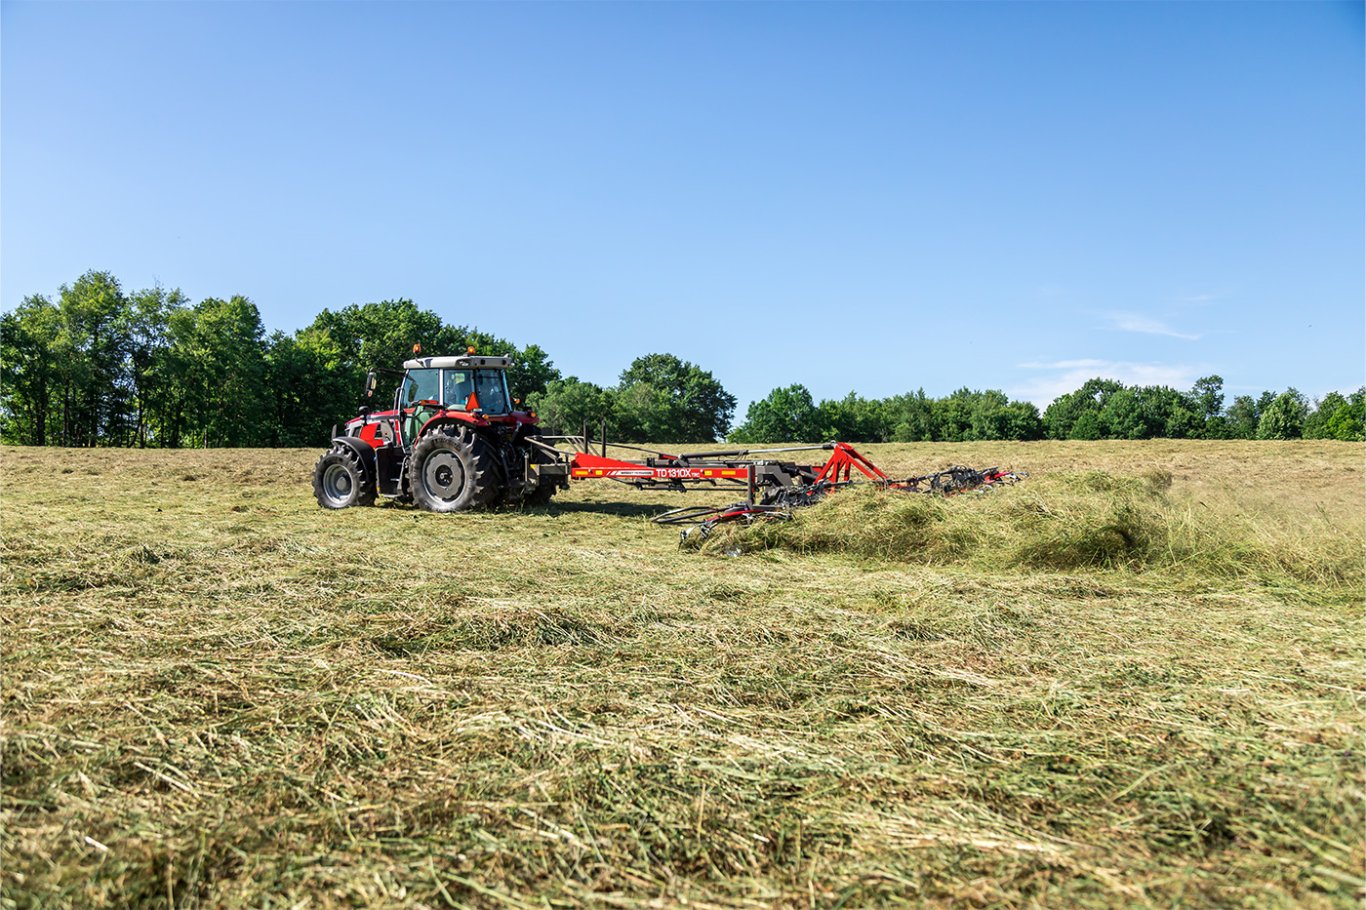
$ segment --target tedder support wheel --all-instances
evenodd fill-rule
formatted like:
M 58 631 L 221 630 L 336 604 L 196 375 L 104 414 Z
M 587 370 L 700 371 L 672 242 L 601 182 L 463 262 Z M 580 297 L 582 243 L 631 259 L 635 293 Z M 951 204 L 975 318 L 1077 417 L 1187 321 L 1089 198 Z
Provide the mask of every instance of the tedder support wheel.
M 535 488 L 521 497 L 521 504 L 539 507 L 548 505 L 558 489 L 555 479 L 547 477 L 540 480 Z M 533 463 L 538 465 L 553 463 L 543 452 L 528 444 L 530 450 L 530 457 Z
M 409 487 L 415 504 L 426 510 L 434 512 L 457 512 L 488 505 L 498 494 L 496 476 L 487 444 L 477 436 L 466 433 L 454 435 L 438 432 L 420 439 L 414 447 L 408 470 Z
M 335 446 L 322 456 L 315 467 L 313 487 L 318 503 L 324 508 L 337 509 L 360 505 L 374 505 L 376 494 L 372 481 L 367 477 L 358 455 L 350 449 L 343 446 Z
M 553 480 L 547 479 L 543 479 L 532 492 L 525 497 L 524 501 L 528 504 L 534 506 L 544 506 L 549 504 L 556 491 L 557 487 Z

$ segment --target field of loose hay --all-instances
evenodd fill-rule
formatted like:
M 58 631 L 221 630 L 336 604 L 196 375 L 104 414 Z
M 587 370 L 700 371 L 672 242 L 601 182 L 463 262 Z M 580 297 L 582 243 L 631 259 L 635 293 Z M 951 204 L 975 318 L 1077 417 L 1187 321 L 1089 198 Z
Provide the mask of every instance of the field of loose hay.
M 690 550 L 647 518 L 669 505 L 710 502 L 585 483 L 543 510 L 439 517 L 396 506 L 328 513 L 314 506 L 308 481 L 316 451 L 0 451 L 3 486 L 3 864 L 3 907 L 512 907 L 1163 906 L 1349 907 L 1363 899 L 1363 448 L 1360 444 L 1159 442 L 871 446 L 868 454 L 894 474 L 920 473 L 953 463 L 1014 465 L 1032 476 L 1014 489 L 944 501 L 843 493 L 791 522 L 721 534 Z

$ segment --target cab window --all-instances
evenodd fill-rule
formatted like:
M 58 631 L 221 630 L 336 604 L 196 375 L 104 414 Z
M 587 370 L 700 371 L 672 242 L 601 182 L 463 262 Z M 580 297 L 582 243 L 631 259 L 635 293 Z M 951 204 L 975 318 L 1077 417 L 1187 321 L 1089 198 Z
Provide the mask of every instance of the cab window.
M 443 400 L 448 408 L 464 409 L 467 401 L 474 388 L 471 372 L 466 370 L 448 370 L 444 370 L 444 396 Z
M 402 401 L 405 406 L 409 406 L 420 400 L 439 400 L 439 371 L 435 369 L 419 369 L 409 371 L 404 381 Z
M 481 408 L 488 414 L 504 414 L 510 411 L 504 371 L 500 370 L 478 370 L 475 374 L 476 391 Z

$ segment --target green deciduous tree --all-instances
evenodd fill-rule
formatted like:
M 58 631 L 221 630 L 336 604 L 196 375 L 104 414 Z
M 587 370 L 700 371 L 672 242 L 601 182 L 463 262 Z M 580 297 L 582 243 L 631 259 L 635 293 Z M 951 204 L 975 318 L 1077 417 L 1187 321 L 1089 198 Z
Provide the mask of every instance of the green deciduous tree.
M 1114 380 L 1095 378 L 1085 382 L 1079 390 L 1059 396 L 1045 409 L 1042 418 L 1046 435 L 1053 439 L 1102 439 L 1103 429 L 1099 416 L 1110 396 L 1123 388 L 1122 384 Z
M 1304 437 L 1314 439 L 1331 439 L 1347 441 L 1361 441 L 1366 433 L 1366 387 L 1353 391 L 1348 397 L 1336 392 L 1330 392 L 1322 398 L 1312 412 L 1306 417 L 1303 430 Z
M 264 427 L 270 446 L 315 446 L 324 444 L 335 427 L 354 414 L 341 413 L 335 403 L 352 401 L 357 390 L 347 386 L 348 372 L 338 368 L 342 355 L 335 341 L 328 333 L 308 327 L 292 336 L 277 331 L 269 338 L 265 355 L 265 372 L 268 391 L 265 406 L 269 418 Z
M 527 406 L 536 412 L 545 431 L 557 434 L 571 435 L 581 433 L 586 426 L 591 434 L 596 434 L 603 418 L 609 415 L 611 407 L 611 397 L 600 387 L 572 376 L 561 379 L 552 379 L 547 382 L 544 391 L 532 392 L 527 401 Z
M 361 304 L 353 304 L 336 311 L 324 309 L 307 328 L 328 338 L 323 347 L 337 352 L 331 368 L 342 374 L 342 385 L 348 391 L 343 399 L 330 404 L 331 423 L 351 416 L 362 402 L 364 378 L 371 370 L 399 370 L 405 360 L 413 357 L 413 346 L 418 345 L 428 354 L 463 353 L 464 347 L 454 348 L 464 339 L 445 327 L 437 314 L 419 308 L 411 300 L 399 299 Z
M 1037 407 L 1032 402 L 1020 401 L 1012 401 L 1007 407 L 1006 425 L 1007 429 L 1005 438 L 1024 441 L 1041 440 L 1044 435 L 1043 423 Z
M 58 306 L 61 318 L 52 344 L 58 368 L 59 390 L 58 407 L 61 417 L 60 441 L 63 445 L 92 446 L 106 440 L 117 444 L 125 440 L 127 404 L 131 395 L 125 367 L 127 352 L 126 319 L 128 303 L 117 280 L 110 273 L 90 271 L 84 274 L 74 284 L 60 288 Z
M 945 398 L 932 401 L 933 439 L 945 441 L 961 441 L 1042 438 L 1043 425 L 1035 406 L 1027 402 L 1012 401 L 1000 390 L 976 390 L 961 388 Z
M 1173 389 L 1161 386 L 1122 387 L 1109 395 L 1099 414 L 1100 424 L 1105 438 L 1123 439 L 1188 438 L 1202 433 L 1203 422 L 1194 405 L 1188 397 Z
M 547 353 L 538 344 L 529 344 L 520 350 L 515 348 L 511 350 L 514 360 L 508 371 L 508 381 L 511 394 L 516 398 L 526 402 L 535 394 L 545 392 L 551 382 L 560 379 L 560 371 L 555 368 Z
M 1347 399 L 1336 391 L 1328 393 L 1320 399 L 1310 413 L 1306 417 L 1303 428 L 1303 437 L 1307 439 L 1325 439 L 1332 438 L 1329 434 L 1327 426 L 1329 421 L 1339 409 L 1348 406 Z
M 729 438 L 733 441 L 745 443 L 808 442 L 822 441 L 821 416 L 808 389 L 799 383 L 789 386 L 772 390 L 765 398 L 754 402 L 747 408 L 745 421 L 732 432 Z
M 179 290 L 170 291 L 157 287 L 136 292 L 130 296 L 125 323 L 127 339 L 128 369 L 132 392 L 131 428 L 135 443 L 141 447 L 156 441 L 163 412 L 173 399 L 178 378 L 173 372 L 169 358 L 169 325 L 172 314 L 184 308 L 188 300 Z
M 1257 436 L 1261 439 L 1294 439 L 1302 436 L 1305 419 L 1308 413 L 1307 401 L 1297 390 L 1291 388 L 1272 399 L 1263 410 L 1258 423 Z
M 53 440 L 55 397 L 61 384 L 54 342 L 60 325 L 60 311 L 46 297 L 34 295 L 25 299 L 15 310 L 0 317 L 0 419 L 0 440 L 12 444 L 45 445 Z
M 640 356 L 621 375 L 619 384 L 613 395 L 613 432 L 616 437 L 629 441 L 669 443 L 714 441 L 726 435 L 737 400 L 726 391 L 710 372 L 668 353 Z
M 1202 423 L 1206 423 L 1220 415 L 1223 409 L 1224 395 L 1222 390 L 1224 379 L 1218 375 L 1211 375 L 1197 379 L 1190 393 L 1189 398 L 1192 407 L 1198 415 Z
M 971 402 L 969 438 L 977 440 L 1032 440 L 1042 438 L 1043 426 L 1038 410 L 1032 403 L 1009 400 L 1003 391 L 996 390 L 972 393 Z
M 1099 440 L 1105 438 L 1105 428 L 1102 424 L 1100 412 L 1088 410 L 1080 415 L 1072 425 L 1068 438 L 1074 440 Z
M 900 394 L 885 400 L 884 409 L 889 426 L 890 440 L 897 442 L 928 441 L 934 439 L 933 401 L 925 393 L 922 388 L 913 393 Z
M 1226 413 L 1224 426 L 1226 437 L 1234 439 L 1255 439 L 1259 417 L 1257 401 L 1249 395 L 1236 396 Z
M 264 330 L 256 305 L 241 295 L 225 300 L 208 298 L 192 308 L 173 312 L 168 330 L 172 345 L 169 354 L 181 390 L 176 405 L 178 429 L 200 446 L 248 446 L 266 444 L 272 435 L 267 424 L 273 409 L 267 409 L 266 362 Z
M 1366 387 L 1361 387 L 1347 396 L 1347 406 L 1338 408 L 1327 420 L 1326 428 L 1330 438 L 1345 441 L 1363 441 L 1366 437 Z
M 842 399 L 822 401 L 817 407 L 820 436 L 823 440 L 840 440 L 850 442 L 885 442 L 892 436 L 885 403 L 875 399 L 865 399 L 852 391 Z
M 965 387 L 955 391 L 945 398 L 935 399 L 932 406 L 934 438 L 940 441 L 964 441 L 972 438 L 972 414 L 975 403 L 975 393 Z

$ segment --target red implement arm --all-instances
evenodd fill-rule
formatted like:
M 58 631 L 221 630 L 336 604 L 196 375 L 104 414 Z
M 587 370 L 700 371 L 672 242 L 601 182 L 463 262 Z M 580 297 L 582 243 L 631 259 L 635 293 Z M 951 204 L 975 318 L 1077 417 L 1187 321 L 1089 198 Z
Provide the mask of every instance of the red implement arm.
M 867 481 L 886 490 L 949 494 L 1016 481 L 1021 475 L 993 468 L 982 471 L 956 466 L 931 475 L 893 479 L 853 447 L 843 442 L 756 450 L 738 449 L 676 455 L 643 449 L 652 456 L 641 461 L 618 459 L 590 451 L 586 437 L 556 437 L 574 442 L 579 448 L 571 453 L 560 449 L 566 474 L 572 479 L 608 479 L 646 489 L 685 490 L 696 486 L 746 488 L 746 501 L 724 509 L 676 510 L 668 514 L 692 519 L 704 513 L 709 524 L 750 516 L 759 510 L 808 505 L 840 487 Z M 823 465 L 807 465 L 781 460 L 782 453 L 822 450 L 830 453 Z
M 864 456 L 845 443 L 837 442 L 834 446 L 834 450 L 816 478 L 816 483 L 827 482 L 834 484 L 850 482 L 851 470 L 856 468 L 869 479 L 883 483 L 890 483 L 890 478 Z

